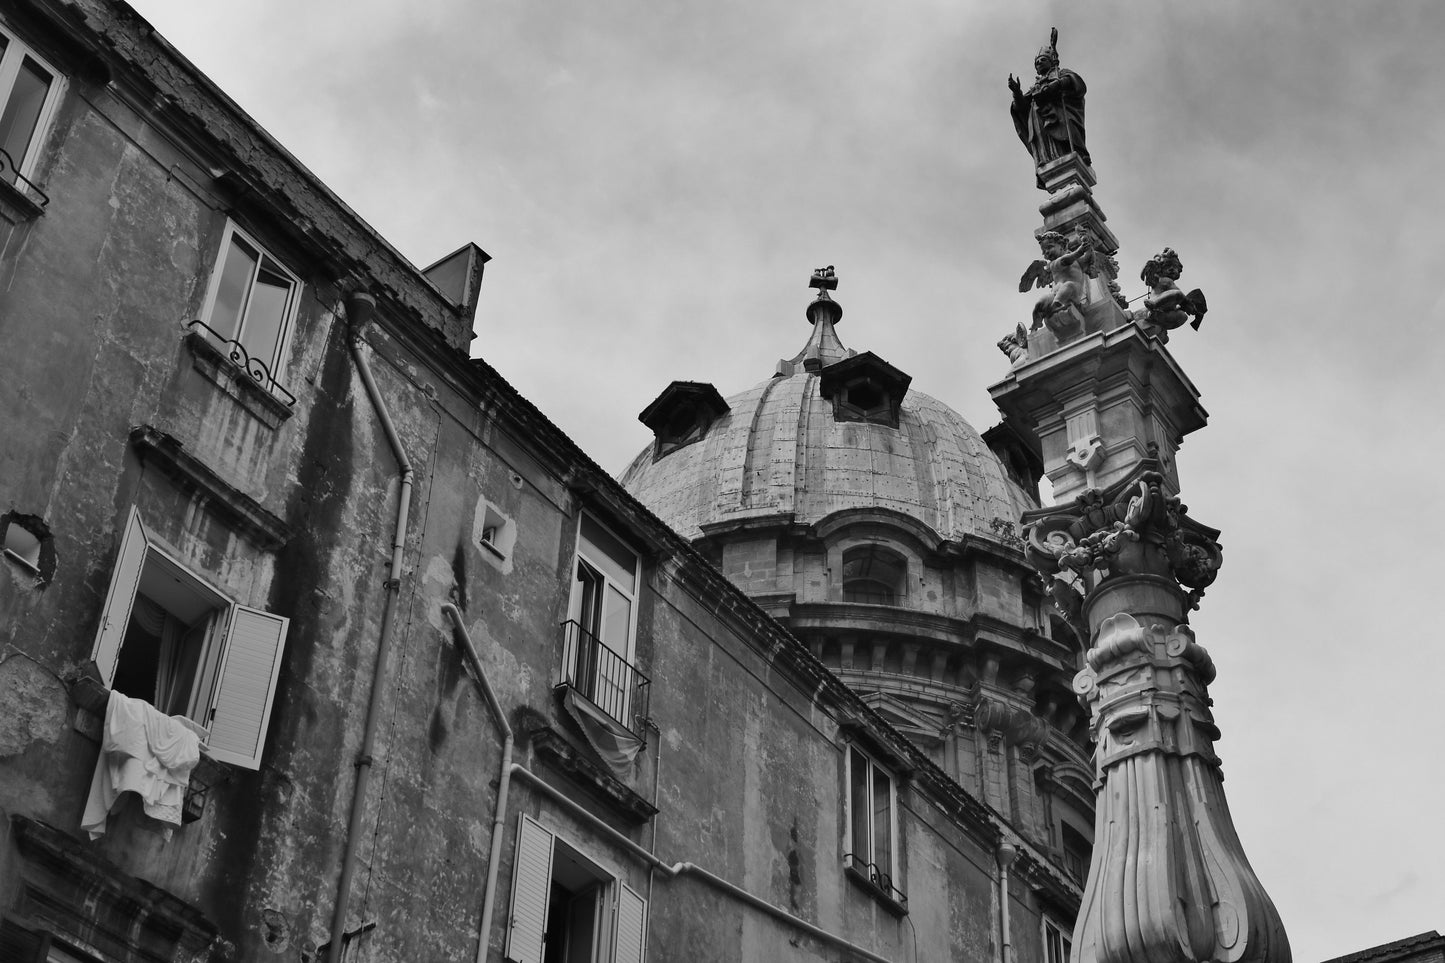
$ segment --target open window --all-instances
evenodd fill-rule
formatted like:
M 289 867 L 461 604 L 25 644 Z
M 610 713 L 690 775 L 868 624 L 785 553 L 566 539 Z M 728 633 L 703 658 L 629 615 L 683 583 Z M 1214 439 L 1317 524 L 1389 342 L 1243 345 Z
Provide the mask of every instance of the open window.
M 277 377 L 285 358 L 302 286 L 299 279 L 233 223 L 227 223 L 217 263 L 211 278 L 201 324 L 230 351 L 230 357 L 257 383 L 273 394 L 283 394 L 294 401 L 294 397 L 278 384 Z
M 520 815 L 514 870 L 511 916 L 505 957 L 514 963 L 642 963 L 645 957 L 647 903 L 635 890 L 528 816 Z
M 907 561 L 903 556 L 881 545 L 871 543 L 852 547 L 844 551 L 842 581 L 844 601 L 889 605 L 896 605 L 907 592 Z
M 911 377 L 870 352 L 866 352 L 828 366 L 820 371 L 819 393 L 831 402 L 835 420 L 872 423 L 897 428 L 901 403 L 907 392 Z
M 4 26 L 0 26 L 0 179 L 27 194 L 35 190 L 29 180 L 34 173 L 46 131 L 60 98 L 64 80 L 58 72 Z
M 258 769 L 290 620 L 233 601 L 171 556 L 148 535 L 138 512 L 132 507 L 113 574 L 92 655 L 105 685 L 130 697 L 145 700 L 167 715 L 181 715 L 209 730 L 208 753 L 217 760 L 252 769 Z
M 895 783 L 891 773 L 856 745 L 850 745 L 845 754 L 846 812 L 845 869 L 856 879 L 866 884 L 893 908 L 906 913 L 906 899 L 898 875 L 898 833 Z
M 585 512 L 581 517 L 562 659 L 562 683 L 574 687 L 613 719 L 632 729 L 634 709 L 643 708 L 634 704 L 635 692 L 646 685 L 647 680 L 634 668 L 638 589 L 640 585 L 640 556 Z

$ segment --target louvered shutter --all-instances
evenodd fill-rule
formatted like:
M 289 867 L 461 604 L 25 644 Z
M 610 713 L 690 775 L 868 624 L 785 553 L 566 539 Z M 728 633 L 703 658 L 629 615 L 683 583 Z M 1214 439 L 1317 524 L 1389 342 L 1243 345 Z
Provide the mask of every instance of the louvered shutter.
M 127 628 L 147 549 L 147 537 L 137 510 L 133 506 L 129 513 L 120 548 L 114 568 L 92 654 L 101 674 L 103 683 L 108 687 L 112 684 L 117 666 L 119 652 Z
M 645 950 L 647 913 L 647 903 L 638 893 L 622 882 L 618 880 L 618 893 L 614 963 L 643 963 Z
M 0 921 L 0 959 L 8 963 L 44 963 L 49 955 L 50 934 L 23 926 L 12 919 L 6 918 Z
M 541 963 L 551 880 L 551 867 L 554 836 L 526 815 L 520 815 L 514 864 L 511 914 L 506 953 L 507 958 L 518 963 Z
M 237 604 L 232 606 L 223 659 L 206 724 L 210 730 L 209 754 L 218 760 L 250 769 L 258 769 L 275 691 L 289 620 L 260 610 Z

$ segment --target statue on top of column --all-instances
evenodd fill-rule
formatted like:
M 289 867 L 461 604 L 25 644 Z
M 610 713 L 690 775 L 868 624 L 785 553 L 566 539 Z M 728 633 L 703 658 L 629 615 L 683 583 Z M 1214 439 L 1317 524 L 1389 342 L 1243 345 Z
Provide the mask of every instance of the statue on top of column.
M 1074 72 L 1061 67 L 1057 51 L 1057 28 L 1051 31 L 1050 45 L 1040 49 L 1034 60 L 1037 75 L 1034 83 L 1026 92 L 1017 78 L 1010 74 L 1008 85 L 1014 97 L 1010 109 L 1018 136 L 1035 160 L 1036 168 L 1070 153 L 1076 153 L 1085 165 L 1092 163 L 1085 144 L 1084 103 L 1086 87 L 1082 78 Z M 1037 185 L 1044 190 L 1041 176 Z

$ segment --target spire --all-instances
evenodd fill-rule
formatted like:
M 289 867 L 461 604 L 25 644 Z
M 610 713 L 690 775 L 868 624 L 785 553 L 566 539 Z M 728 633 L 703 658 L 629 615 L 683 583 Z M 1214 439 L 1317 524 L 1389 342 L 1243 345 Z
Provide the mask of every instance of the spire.
M 841 304 L 831 298 L 828 292 L 837 288 L 838 280 L 834 267 L 829 265 L 813 271 L 807 286 L 817 290 L 817 297 L 807 306 L 806 315 L 812 327 L 812 332 L 802 351 L 791 359 L 779 361 L 776 375 L 790 375 L 800 363 L 805 370 L 816 373 L 824 367 L 853 356 L 855 352 L 844 347 L 833 328 L 840 321 L 843 311 Z

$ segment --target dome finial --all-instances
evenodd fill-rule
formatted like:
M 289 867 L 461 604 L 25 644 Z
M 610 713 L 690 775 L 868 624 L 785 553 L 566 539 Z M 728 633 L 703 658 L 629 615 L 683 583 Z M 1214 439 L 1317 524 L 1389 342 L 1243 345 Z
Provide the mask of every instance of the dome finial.
M 839 323 L 842 313 L 841 305 L 831 299 L 828 292 L 837 288 L 838 282 L 834 265 L 814 269 L 808 285 L 818 291 L 818 296 L 808 307 L 806 314 L 810 323 L 815 325 L 824 318 L 833 324 Z

